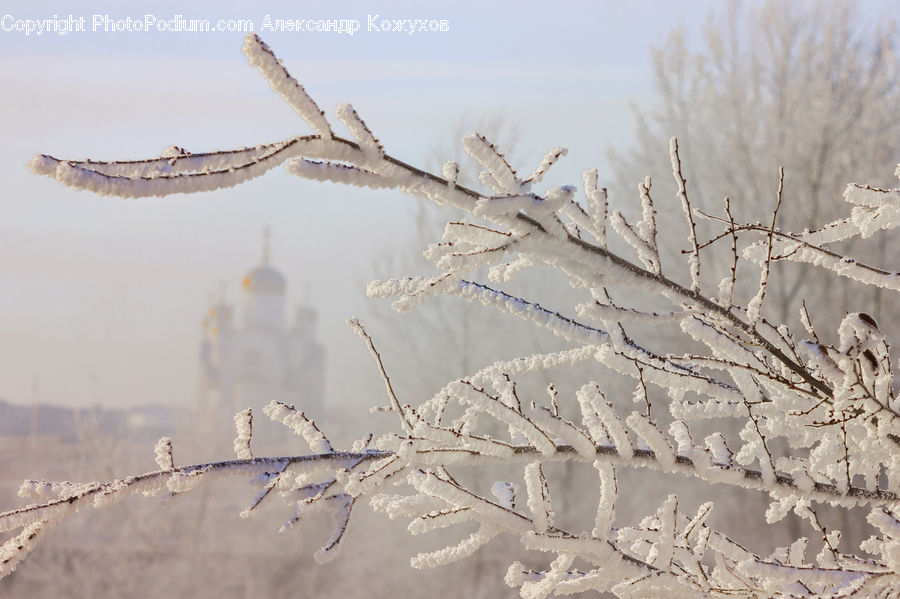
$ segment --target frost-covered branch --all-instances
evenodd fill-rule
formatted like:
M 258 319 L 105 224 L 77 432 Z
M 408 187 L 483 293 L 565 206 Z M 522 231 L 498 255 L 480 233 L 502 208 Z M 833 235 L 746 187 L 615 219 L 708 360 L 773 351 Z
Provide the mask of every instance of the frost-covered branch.
M 260 503 L 280 496 L 291 509 L 283 531 L 299 527 L 307 514 L 322 509 L 333 515 L 334 531 L 316 559 L 331 559 L 351 529 L 354 506 L 363 498 L 392 518 L 409 518 L 413 535 L 475 522 L 477 528 L 458 542 L 412 557 L 414 567 L 431 567 L 467 558 L 504 533 L 519 538 L 524 548 L 549 553 L 546 569 L 533 572 L 515 561 L 505 577 L 525 598 L 599 590 L 630 598 L 667 593 L 677 597 L 844 597 L 876 594 L 899 583 L 897 550 L 900 527 L 900 417 L 888 340 L 871 315 L 861 312 L 847 314 L 833 331 L 815 330 L 804 307 L 800 334 L 767 316 L 767 285 L 779 261 L 815 264 L 869 285 L 898 290 L 895 273 L 849 261 L 827 245 L 892 229 L 900 222 L 900 191 L 851 186 L 845 193 L 852 215 L 818 229 L 794 234 L 777 228 L 785 177 L 780 173 L 771 225 L 736 222 L 727 197 L 722 218 L 697 211 L 688 197 L 677 139 L 669 147 L 676 196 L 684 209 L 687 231 L 687 287 L 663 270 L 659 238 L 677 234 L 658 228 L 649 177 L 637 185 L 640 217 L 632 222 L 610 206 L 595 169 L 582 173 L 585 206 L 578 203 L 575 185 L 538 187 L 567 151 L 554 147 L 523 180 L 498 147 L 479 133 L 464 138 L 463 147 L 482 168 L 483 189 L 460 185 L 459 164 L 448 162 L 437 176 L 390 155 L 351 105 L 340 105 L 335 113 L 354 139 L 339 137 L 322 111 L 265 44 L 252 34 L 245 42 L 245 54 L 268 82 L 314 130 L 313 134 L 243 150 L 194 155 L 176 147 L 151 160 L 126 163 L 60 160 L 40 154 L 30 167 L 67 185 L 108 195 L 140 197 L 216 189 L 241 183 L 283 163 L 292 175 L 368 188 L 390 189 L 465 211 L 468 218 L 449 223 L 441 240 L 424 251 L 436 272 L 369 283 L 368 296 L 395 298 L 393 307 L 405 312 L 443 294 L 490 307 L 552 332 L 571 346 L 563 350 L 495 362 L 447 384 L 432 397 L 400 402 L 372 338 L 355 318 L 347 321 L 372 353 L 399 426 L 396 432 L 356 443 L 352 452 L 336 451 L 319 426 L 293 407 L 273 401 L 263 413 L 300 435 L 311 455 L 254 458 L 250 410 L 235 416 L 237 461 L 176 467 L 168 438 L 155 446 L 159 471 L 108 483 L 25 483 L 22 494 L 40 497 L 44 503 L 0 514 L 0 530 L 23 530 L 2 548 L 14 565 L 43 527 L 79 507 L 98 506 L 139 492 L 181 494 L 222 476 L 244 475 L 261 489 L 243 514 L 251 515 Z M 768 496 L 767 520 L 774 523 L 792 511 L 810 526 L 821 551 L 809 561 L 805 536 L 765 558 L 710 527 L 711 501 L 691 509 L 671 494 L 636 527 L 616 527 L 617 468 L 661 472 Z M 548 463 L 581 461 L 595 466 L 599 499 L 595 517 L 581 531 L 560 529 Z M 501 287 L 537 265 L 558 270 L 584 299 L 552 310 Z M 869 522 L 881 532 L 860 549 L 876 557 L 839 552 L 840 531 L 826 529 L 815 508 L 820 504 L 870 509 Z M 731 268 L 714 295 L 706 295 L 700 269 L 708 246 L 731 239 Z M 542 372 L 549 378 L 588 363 L 601 373 L 569 393 L 553 385 L 533 391 L 523 375 Z M 490 494 L 450 472 L 499 464 L 522 478 L 523 491 L 512 479 L 494 482 Z M 742 304 L 737 266 L 760 270 L 756 293 Z M 725 225 L 725 231 L 701 244 L 695 213 Z M 612 381 L 628 378 L 641 412 L 627 410 Z M 640 266 L 610 249 L 608 234 L 618 235 L 637 256 Z M 695 442 L 692 432 L 726 420 L 733 423 Z M 492 287 L 478 279 L 486 271 Z

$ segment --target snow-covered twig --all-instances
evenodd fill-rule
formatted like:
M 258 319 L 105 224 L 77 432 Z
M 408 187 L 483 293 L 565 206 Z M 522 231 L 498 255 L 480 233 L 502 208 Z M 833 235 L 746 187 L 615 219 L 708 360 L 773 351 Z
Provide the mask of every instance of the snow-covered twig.
M 45 527 L 80 507 L 100 507 L 137 493 L 183 494 L 221 476 L 245 476 L 262 488 L 244 514 L 249 515 L 264 499 L 282 496 L 293 510 L 285 529 L 298 527 L 308 512 L 327 509 L 335 520 L 332 534 L 316 558 L 332 559 L 346 535 L 357 500 L 363 496 L 392 517 L 411 517 L 410 531 L 416 534 L 473 522 L 478 528 L 459 542 L 411 558 L 415 567 L 431 567 L 469 557 L 503 532 L 519 537 L 525 548 L 554 554 L 544 570 L 531 571 L 514 562 L 505 579 L 526 598 L 596 590 L 629 597 L 669 594 L 675 597 L 844 597 L 886 594 L 900 583 L 897 549 L 900 523 L 900 405 L 895 396 L 890 346 L 874 318 L 863 312 L 848 313 L 834 331 L 839 342 L 827 345 L 824 328 L 815 329 L 804 304 L 802 321 L 809 340 L 761 316 L 772 269 L 780 260 L 814 264 L 868 285 L 900 290 L 897 273 L 852 261 L 826 245 L 900 226 L 900 192 L 852 184 L 844 193 L 852 214 L 814 231 L 791 233 L 775 229 L 785 181 L 781 170 L 771 225 L 736 223 L 727 197 L 724 218 L 701 214 L 727 226 L 722 234 L 701 245 L 675 138 L 669 148 L 673 177 L 687 223 L 689 286 L 684 286 L 662 272 L 656 216 L 648 177 L 638 187 L 641 218 L 630 224 L 619 210 L 611 212 L 596 169 L 582 173 L 586 206 L 579 206 L 573 185 L 535 189 L 565 150 L 551 149 L 528 179 L 521 179 L 498 148 L 477 133 L 462 140 L 466 151 L 482 165 L 489 194 L 459 184 L 459 164 L 447 163 L 438 176 L 390 156 L 352 107 L 343 104 L 336 112 L 356 141 L 337 137 L 322 111 L 265 44 L 252 34 L 245 42 L 245 54 L 275 90 L 312 126 L 315 134 L 239 150 L 195 155 L 174 146 L 157 158 L 133 162 L 68 161 L 38 154 L 30 163 L 33 171 L 74 187 L 126 198 L 211 190 L 236 185 L 287 161 L 287 171 L 302 178 L 397 191 L 461 209 L 480 222 L 458 221 L 448 224 L 442 240 L 425 251 L 440 272 L 371 283 L 366 292 L 372 297 L 396 297 L 395 308 L 408 311 L 441 294 L 492 307 L 554 333 L 570 346 L 563 350 L 499 361 L 446 384 L 435 396 L 404 405 L 397 396 L 375 342 L 356 319 L 347 321 L 371 352 L 400 425 L 398 432 L 354 443 L 354 452 L 337 451 L 314 422 L 291 406 L 272 401 L 264 412 L 301 435 L 312 455 L 253 457 L 251 411 L 235 416 L 237 460 L 176 467 L 168 437 L 156 444 L 157 471 L 106 483 L 25 481 L 20 492 L 45 502 L 0 514 L 0 531 L 21 531 L 0 547 L 0 576 L 25 556 Z M 808 540 L 798 539 L 771 558 L 763 558 L 710 527 L 711 502 L 683 514 L 677 496 L 670 495 L 636 527 L 615 527 L 618 468 L 649 470 L 769 495 L 772 522 L 791 510 L 806 519 L 822 546 L 815 565 L 803 561 Z M 598 471 L 599 501 L 589 534 L 562 530 L 551 507 L 554 488 L 546 475 L 552 462 L 589 462 Z M 484 269 L 498 286 L 525 269 L 542 265 L 559 271 L 591 300 L 571 308 L 580 318 L 601 320 L 602 328 L 477 280 Z M 641 412 L 627 415 L 600 375 L 568 395 L 552 385 L 529 403 L 517 377 L 590 363 L 633 379 Z M 863 546 L 875 559 L 838 552 L 840 534 L 819 522 L 814 503 L 870 508 L 869 522 L 881 532 Z M 489 496 L 449 471 L 492 465 L 522 469 L 527 501 L 518 500 L 514 483 L 497 480 Z M 702 293 L 701 250 L 730 237 L 732 262 L 714 297 Z M 737 303 L 739 261 L 755 262 L 761 269 L 758 290 L 745 307 Z M 702 444 L 693 440 L 689 422 L 734 420 L 740 433 L 712 432 Z M 641 266 L 624 259 L 608 246 L 607 225 L 637 252 Z M 614 287 L 641 298 L 626 306 L 612 300 Z M 409 495 L 387 495 L 385 486 L 405 485 Z M 661 327 L 669 329 L 678 342 L 665 349 Z M 744 237 L 763 234 L 766 241 L 746 245 Z M 666 308 L 646 307 L 650 300 L 669 304 Z

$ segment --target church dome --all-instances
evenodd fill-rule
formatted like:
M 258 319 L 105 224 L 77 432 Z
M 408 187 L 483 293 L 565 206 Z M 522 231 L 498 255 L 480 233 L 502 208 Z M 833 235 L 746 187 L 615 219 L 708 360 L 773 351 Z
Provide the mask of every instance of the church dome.
M 264 264 L 253 269 L 245 276 L 242 282 L 244 289 L 252 293 L 281 294 L 285 294 L 286 282 L 285 277 L 277 270 L 269 266 Z

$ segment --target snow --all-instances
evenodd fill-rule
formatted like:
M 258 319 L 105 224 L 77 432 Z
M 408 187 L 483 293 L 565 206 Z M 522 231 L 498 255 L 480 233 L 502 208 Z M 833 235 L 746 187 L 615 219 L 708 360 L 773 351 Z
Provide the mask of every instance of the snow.
M 278 401 L 271 401 L 263 410 L 266 415 L 274 421 L 285 425 L 305 440 L 314 454 L 324 454 L 333 452 L 331 444 L 311 419 L 307 418 L 302 412 L 297 412 L 294 407 Z M 248 445 L 249 443 L 249 429 L 248 431 Z
M 278 93 L 324 140 L 332 138 L 332 132 L 323 112 L 306 92 L 304 88 L 289 74 L 280 61 L 266 44 L 256 34 L 250 34 L 244 39 L 243 51 L 251 66 L 257 69 L 274 91 Z
M 174 464 L 172 450 L 172 440 L 168 437 L 162 437 L 157 443 L 155 447 L 155 460 L 160 469 L 164 471 L 174 469 Z
M 237 435 L 234 441 L 234 451 L 238 459 L 252 459 L 253 456 L 250 445 L 252 436 L 252 410 L 248 408 L 245 410 L 237 413 L 234 417 L 234 421 Z
M 356 500 L 364 497 L 391 518 L 410 518 L 408 532 L 418 534 L 476 524 L 477 530 L 441 548 L 411 557 L 413 568 L 433 567 L 467 558 L 503 532 L 519 538 L 525 548 L 551 554 L 543 570 L 528 570 L 514 561 L 505 580 L 527 599 L 591 590 L 610 591 L 622 597 L 709 595 L 715 587 L 724 594 L 829 596 L 882 589 L 880 580 L 900 581 L 899 459 L 900 417 L 886 335 L 868 313 L 850 312 L 832 330 L 815 331 L 804 310 L 802 333 L 764 320 L 771 263 L 788 259 L 886 290 L 900 290 L 899 274 L 838 254 L 829 244 L 883 233 L 900 225 L 900 192 L 853 184 L 844 191 L 850 215 L 815 230 L 791 233 L 751 224 L 732 230 L 748 242 L 739 258 L 760 268 L 759 286 L 746 306 L 734 305 L 735 278 L 723 278 L 715 296 L 703 295 L 699 242 L 675 138 L 670 141 L 669 157 L 691 247 L 684 259 L 688 288 L 662 272 L 650 178 L 638 184 L 639 219 L 632 223 L 610 206 L 596 169 L 581 173 L 586 206 L 578 205 L 574 185 L 536 187 L 566 150 L 553 147 L 526 180 L 519 177 L 498 148 L 478 133 L 464 138 L 463 147 L 482 167 L 481 181 L 493 190 L 488 195 L 459 186 L 459 164 L 445 163 L 439 178 L 392 158 L 349 103 L 335 111 L 356 142 L 336 138 L 324 113 L 263 42 L 251 34 L 243 47 L 251 64 L 311 127 L 315 134 L 238 150 L 201 154 L 170 146 L 157 159 L 123 162 L 68 161 L 38 154 L 30 163 L 31 171 L 95 193 L 131 198 L 197 192 L 239 184 L 287 161 L 287 172 L 304 178 L 375 189 L 392 189 L 466 211 L 466 219 L 447 224 L 441 241 L 424 251 L 438 272 L 369 283 L 366 292 L 372 298 L 394 298 L 394 308 L 408 311 L 442 294 L 486 306 L 550 332 L 569 344 L 564 350 L 502 359 L 447 383 L 439 392 L 412 405 L 400 404 L 371 337 L 355 318 L 347 322 L 365 342 L 380 372 L 399 429 L 340 452 L 310 418 L 285 403 L 271 402 L 263 412 L 304 439 L 310 453 L 286 458 L 253 457 L 251 410 L 234 415 L 236 460 L 176 467 L 168 436 L 155 444 L 157 471 L 104 483 L 25 481 L 19 494 L 45 503 L 0 514 L 0 531 L 21 531 L 0 548 L 0 576 L 9 573 L 31 548 L 45 526 L 84 506 L 103 507 L 137 493 L 181 495 L 218 478 L 241 475 L 260 488 L 246 515 L 268 497 L 280 497 L 292 511 L 284 530 L 295 530 L 307 513 L 327 512 L 332 518 L 332 535 L 314 557 L 320 562 L 334 558 L 343 542 Z M 671 494 L 636 526 L 616 528 L 617 468 L 667 473 L 768 495 L 767 522 L 779 521 L 793 509 L 815 532 L 795 539 L 766 559 L 707 525 L 713 503 L 703 503 L 691 516 Z M 593 464 L 599 497 L 590 535 L 563 531 L 555 516 L 544 465 L 562 460 Z M 497 286 L 537 264 L 563 273 L 582 299 L 557 311 L 480 280 L 485 272 Z M 840 531 L 823 529 L 814 510 L 822 503 L 870 508 L 868 521 L 881 532 L 863 545 L 878 561 L 836 552 Z M 573 393 L 551 385 L 549 395 L 523 402 L 516 383 L 526 373 L 554 374 L 577 365 L 592 365 L 592 376 Z M 488 494 L 449 472 L 497 464 L 524 477 L 525 502 L 510 481 L 495 481 Z M 624 399 L 605 392 L 611 372 L 630 378 L 636 402 L 648 409 L 622 417 Z M 650 297 L 666 306 L 658 311 L 613 303 L 610 288 L 617 297 Z M 639 266 L 608 248 L 608 230 L 637 253 Z M 690 428 L 720 426 L 719 418 L 732 423 L 695 444 Z M 566 310 L 603 323 L 602 328 L 575 319 Z M 576 559 L 591 566 L 587 572 L 571 568 Z M 387 494 L 395 485 L 408 494 Z

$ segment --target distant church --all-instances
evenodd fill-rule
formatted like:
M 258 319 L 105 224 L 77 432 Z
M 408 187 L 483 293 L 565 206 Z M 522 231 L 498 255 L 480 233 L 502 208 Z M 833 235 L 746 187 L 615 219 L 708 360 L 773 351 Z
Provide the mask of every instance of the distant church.
M 315 419 L 323 418 L 324 349 L 316 338 L 317 314 L 310 306 L 297 307 L 292 325 L 287 323 L 286 281 L 284 276 L 269 264 L 269 228 L 264 231 L 263 251 L 261 264 L 249 271 L 242 281 L 241 325 L 236 324 L 234 308 L 221 296 L 203 320 L 197 405 L 198 432 L 217 438 L 234 436 L 233 415 L 249 406 L 254 412 L 254 441 L 279 441 L 285 438 L 282 426 L 271 423 L 261 410 L 273 399 L 291 404 Z

